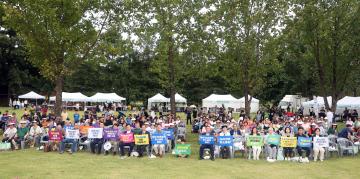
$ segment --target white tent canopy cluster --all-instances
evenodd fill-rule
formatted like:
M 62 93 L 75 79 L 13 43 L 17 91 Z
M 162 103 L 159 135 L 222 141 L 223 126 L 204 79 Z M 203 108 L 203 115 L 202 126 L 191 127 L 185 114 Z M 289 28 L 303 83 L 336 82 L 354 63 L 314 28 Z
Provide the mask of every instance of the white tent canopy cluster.
M 43 96 L 32 91 L 28 92 L 28 93 L 18 96 L 18 98 L 23 99 L 37 99 L 35 100 L 40 99 L 45 99 L 45 96 Z
M 356 109 L 358 112 L 360 109 L 360 97 L 356 97 L 346 96 L 344 98 L 340 99 L 337 103 L 336 113 L 341 113 L 346 109 L 344 108 L 351 109 Z
M 164 103 L 165 105 L 165 107 L 168 108 L 170 107 L 170 98 L 168 98 L 159 93 L 158 93 L 152 97 L 148 99 L 148 108 L 149 110 L 154 107 L 164 107 Z M 181 94 L 176 93 L 175 95 L 175 99 L 176 107 L 180 108 L 181 107 L 186 107 L 187 105 L 187 99 L 180 95 Z
M 230 94 L 225 95 L 211 94 L 211 95 L 207 97 L 202 100 L 202 107 L 211 108 L 224 106 L 226 108 L 234 108 L 236 111 L 236 109 L 245 108 L 245 97 L 243 97 L 239 99 L 237 99 Z M 259 109 L 259 100 L 253 97 L 252 97 L 251 101 L 250 106 L 251 107 L 250 112 L 257 112 Z M 249 94 L 248 98 L 250 99 L 251 97 Z
M 120 96 L 115 93 L 97 93 L 94 95 L 90 97 L 88 97 L 83 94 L 79 92 L 71 93 L 66 92 L 62 92 L 62 101 L 65 102 L 120 102 L 125 100 L 127 99 Z M 54 96 L 52 97 L 50 97 L 50 101 L 55 101 L 56 97 Z

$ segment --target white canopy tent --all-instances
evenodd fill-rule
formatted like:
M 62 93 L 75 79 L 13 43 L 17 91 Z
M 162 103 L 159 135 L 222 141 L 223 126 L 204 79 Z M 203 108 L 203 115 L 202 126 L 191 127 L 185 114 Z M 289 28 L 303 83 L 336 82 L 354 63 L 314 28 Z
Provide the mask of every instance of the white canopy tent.
M 202 107 L 210 108 L 217 107 L 221 107 L 223 104 L 225 108 L 229 108 L 228 107 L 236 109 L 236 108 L 240 108 L 240 104 L 239 100 L 234 97 L 230 94 L 224 95 L 211 94 L 211 95 L 207 97 L 202 100 Z
M 175 99 L 176 107 L 179 108 L 183 108 L 187 107 L 187 99 L 180 95 L 181 94 L 176 93 L 175 95 Z
M 150 110 L 151 108 L 156 106 L 157 104 L 157 107 L 160 103 L 161 107 L 163 103 L 169 103 L 170 101 L 170 99 L 165 97 L 159 93 L 156 94 L 156 95 L 148 99 L 148 109 Z
M 120 96 L 115 93 L 96 93 L 96 94 L 88 98 L 92 102 L 120 102 L 125 100 L 127 99 Z
M 87 102 L 91 101 L 90 98 L 86 96 L 79 92 L 71 93 L 66 92 L 62 92 L 62 101 L 65 102 Z M 50 101 L 55 101 L 56 97 L 55 96 L 51 96 L 53 97 L 50 97 Z
M 32 91 L 31 91 L 27 93 L 19 96 L 18 98 L 23 99 L 45 99 L 45 96 L 40 95 Z
M 340 99 L 337 103 L 336 113 L 338 114 L 342 113 L 345 109 L 346 108 L 350 110 L 352 109 L 356 109 L 358 112 L 360 109 L 360 97 L 356 97 L 346 96 L 344 98 Z
M 308 102 L 303 102 L 302 105 L 304 108 L 304 114 L 307 115 L 309 114 L 309 108 L 310 110 L 313 106 L 315 114 L 318 114 L 321 109 L 321 108 L 325 108 L 325 105 L 324 98 L 320 96 L 314 96 L 313 100 L 307 101 Z M 332 97 L 328 95 L 327 100 L 329 104 L 329 107 L 331 107 L 332 101 Z
M 253 97 L 252 97 L 250 105 L 251 110 L 250 108 L 250 112 L 252 113 L 256 113 L 259 109 L 259 100 Z M 240 108 L 245 108 L 245 97 L 243 97 L 239 99 L 240 103 Z M 249 100 L 251 96 L 249 94 L 248 96 Z

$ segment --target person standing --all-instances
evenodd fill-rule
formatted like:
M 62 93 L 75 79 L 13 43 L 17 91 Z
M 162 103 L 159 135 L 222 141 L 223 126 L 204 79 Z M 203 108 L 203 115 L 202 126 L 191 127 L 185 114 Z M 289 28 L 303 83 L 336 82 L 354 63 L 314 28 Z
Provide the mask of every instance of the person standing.
M 327 124 L 328 122 L 327 126 L 332 126 L 334 116 L 332 111 L 329 109 L 328 109 L 326 114 L 327 120 Z
M 190 124 L 191 125 L 192 124 L 191 117 L 191 110 L 188 106 L 185 112 L 186 112 L 187 119 L 186 123 L 187 125 Z

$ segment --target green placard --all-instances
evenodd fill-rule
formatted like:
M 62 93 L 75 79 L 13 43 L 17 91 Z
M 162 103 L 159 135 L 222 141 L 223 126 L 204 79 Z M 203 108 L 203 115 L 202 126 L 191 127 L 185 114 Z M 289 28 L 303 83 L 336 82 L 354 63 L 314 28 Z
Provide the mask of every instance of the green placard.
M 191 153 L 191 145 L 189 144 L 176 144 L 175 149 L 175 155 L 190 155 Z
M 267 143 L 270 144 L 275 145 L 279 145 L 280 143 L 280 137 L 282 136 L 275 134 L 267 136 Z
M 246 141 L 247 146 L 263 146 L 263 137 L 261 136 L 248 136 L 247 139 L 247 143 Z

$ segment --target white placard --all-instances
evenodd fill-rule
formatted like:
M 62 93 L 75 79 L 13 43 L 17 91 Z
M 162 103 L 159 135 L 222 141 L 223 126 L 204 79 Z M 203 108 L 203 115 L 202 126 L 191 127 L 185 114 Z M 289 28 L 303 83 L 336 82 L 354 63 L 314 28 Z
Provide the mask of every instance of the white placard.
M 328 137 L 314 137 L 313 140 L 314 148 L 322 147 L 326 148 L 329 147 L 329 141 Z
M 103 128 L 89 128 L 88 131 L 88 138 L 99 138 L 97 139 L 103 138 Z
M 80 135 L 80 133 L 78 129 L 66 129 L 65 136 L 66 139 L 79 139 Z

